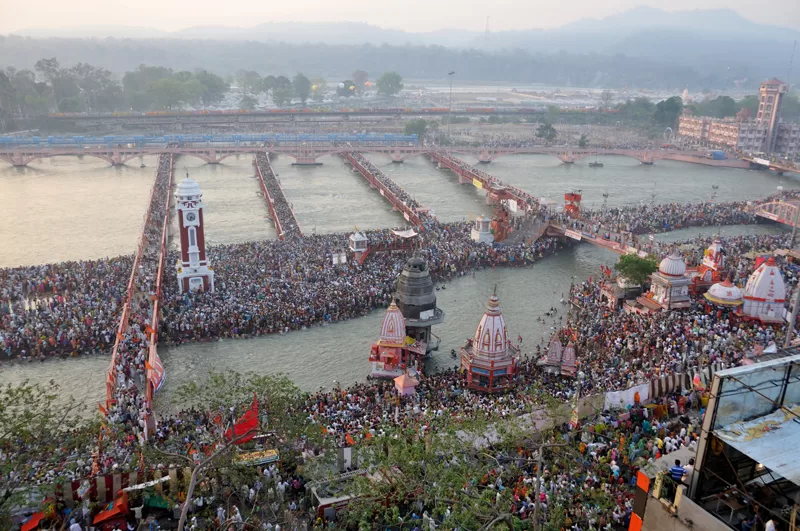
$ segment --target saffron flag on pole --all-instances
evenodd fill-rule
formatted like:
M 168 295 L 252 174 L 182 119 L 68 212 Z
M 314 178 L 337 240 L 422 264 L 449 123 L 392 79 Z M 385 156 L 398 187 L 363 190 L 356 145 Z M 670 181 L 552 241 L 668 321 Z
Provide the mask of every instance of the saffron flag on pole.
M 253 405 L 238 419 L 234 426 L 226 431 L 225 436 L 226 440 L 232 440 L 236 438 L 241 437 L 235 444 L 242 444 L 249 441 L 255 437 L 258 424 L 258 407 L 257 398 L 254 392 Z

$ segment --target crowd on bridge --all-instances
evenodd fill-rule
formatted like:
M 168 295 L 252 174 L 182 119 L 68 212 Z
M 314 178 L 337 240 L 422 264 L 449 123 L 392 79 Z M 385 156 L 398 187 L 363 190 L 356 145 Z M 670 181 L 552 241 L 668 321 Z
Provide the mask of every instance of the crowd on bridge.
M 264 152 L 258 152 L 255 157 L 259 174 L 269 197 L 265 197 L 265 201 L 270 201 L 274 210 L 274 215 L 278 217 L 278 221 L 282 233 L 282 237 L 286 239 L 296 238 L 302 235 L 299 224 L 295 216 L 292 208 L 290 204 L 287 200 L 270 162 L 269 154 Z

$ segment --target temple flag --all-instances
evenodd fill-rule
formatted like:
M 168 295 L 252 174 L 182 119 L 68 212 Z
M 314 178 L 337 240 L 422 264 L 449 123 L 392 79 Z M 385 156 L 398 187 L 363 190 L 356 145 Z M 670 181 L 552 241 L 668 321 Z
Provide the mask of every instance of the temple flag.
M 354 440 L 350 434 L 347 434 L 346 437 L 346 442 L 350 445 L 352 446 L 355 445 L 355 441 Z
M 145 367 L 148 372 L 148 379 L 152 384 L 154 391 L 159 391 L 163 385 L 165 380 L 165 370 L 158 354 L 155 352 L 153 353 L 152 364 L 145 360 Z
M 237 437 L 241 437 L 235 444 L 242 444 L 251 440 L 256 434 L 256 429 L 258 425 L 258 404 L 256 395 L 254 395 L 253 405 L 240 417 L 233 427 L 228 429 L 225 434 L 225 439 L 232 440 Z

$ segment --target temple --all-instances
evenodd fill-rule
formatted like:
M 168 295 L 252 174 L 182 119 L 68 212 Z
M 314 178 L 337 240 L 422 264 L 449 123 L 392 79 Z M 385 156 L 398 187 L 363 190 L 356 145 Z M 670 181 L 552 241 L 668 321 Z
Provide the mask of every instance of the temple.
M 744 318 L 756 319 L 764 323 L 783 323 L 786 315 L 786 291 L 784 281 L 779 268 L 776 264 L 774 259 L 771 255 L 767 260 L 760 264 L 750 276 L 744 289 L 742 312 Z
M 403 314 L 394 301 L 388 308 L 382 323 L 380 338 L 372 347 L 369 358 L 371 365 L 371 376 L 377 378 L 396 378 L 407 373 L 414 374 L 419 367 L 420 359 L 426 355 L 426 349 L 427 345 L 423 342 L 415 341 L 407 336 L 407 331 Z
M 743 304 L 743 295 L 741 290 L 731 282 L 729 278 L 721 282 L 713 284 L 703 296 L 709 302 L 716 306 L 724 308 L 737 308 Z
M 461 349 L 461 371 L 465 373 L 469 389 L 491 393 L 502 391 L 510 387 L 518 368 L 518 360 L 519 348 L 513 346 L 508 338 L 507 330 L 496 292 L 489 299 L 488 307 L 479 324 L 473 338 L 469 338 Z
M 412 257 L 405 265 L 398 279 L 395 294 L 397 305 L 405 320 L 405 333 L 413 339 L 427 345 L 427 352 L 438 349 L 440 338 L 431 332 L 431 326 L 443 323 L 445 315 L 444 311 L 436 306 L 436 297 L 432 280 L 426 263 L 421 257 Z
M 658 270 L 651 275 L 651 290 L 637 299 L 638 304 L 650 311 L 656 311 L 686 308 L 691 307 L 691 300 L 689 294 L 689 287 L 692 282 L 687 273 L 687 268 L 683 258 L 675 250 L 660 262 Z
M 721 282 L 723 279 L 725 260 L 725 252 L 723 247 L 719 238 L 715 238 L 710 246 L 706 249 L 702 263 L 696 270 L 691 272 L 692 286 L 693 292 L 699 293 L 709 288 L 712 284 Z

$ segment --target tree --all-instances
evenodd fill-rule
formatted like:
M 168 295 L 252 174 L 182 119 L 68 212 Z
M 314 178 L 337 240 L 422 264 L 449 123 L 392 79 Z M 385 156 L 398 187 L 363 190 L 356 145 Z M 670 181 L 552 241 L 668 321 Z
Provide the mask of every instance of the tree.
M 4 454 L 0 462 L 0 528 L 5 528 L 9 509 L 19 502 L 29 502 L 38 494 L 44 496 L 51 495 L 56 483 L 64 481 L 66 474 L 73 471 L 62 465 L 76 448 L 84 448 L 96 440 L 99 423 L 85 416 L 85 408 L 72 398 L 64 399 L 63 390 L 52 381 L 45 384 L 32 384 L 26 381 L 19 384 L 0 387 L 0 453 Z M 29 478 L 33 466 L 52 470 L 57 475 L 42 483 Z
M 240 70 L 236 72 L 236 80 L 239 87 L 247 94 L 258 92 L 261 85 L 261 77 L 257 72 L 250 70 Z
M 376 84 L 378 93 L 388 97 L 396 95 L 403 89 L 402 78 L 397 72 L 386 72 L 378 78 Z
M 225 95 L 230 89 L 230 85 L 221 77 L 205 70 L 198 70 L 195 75 L 196 79 L 203 85 L 204 89 L 202 96 L 202 103 L 207 106 L 216 104 L 222 101 Z
M 553 125 L 545 122 L 539 125 L 537 129 L 536 136 L 543 139 L 549 143 L 554 141 L 557 136 L 557 132 Z
M 259 92 L 267 93 L 271 91 L 275 85 L 276 81 L 276 77 L 272 75 L 267 76 L 263 77 L 259 86 L 258 89 Z
M 357 70 L 353 72 L 352 77 L 355 84 L 356 90 L 361 94 L 364 90 L 365 85 L 368 80 L 368 72 L 361 70 Z
M 275 80 L 271 91 L 273 102 L 279 107 L 291 102 L 293 91 L 291 80 L 284 76 L 278 76 Z
M 311 88 L 312 84 L 310 80 L 304 75 L 301 73 L 297 73 L 292 82 L 293 91 L 295 96 L 297 97 L 305 104 L 309 97 L 311 93 Z
M 257 107 L 258 101 L 255 97 L 248 95 L 243 95 L 239 103 L 239 109 L 253 110 Z
M 203 94 L 204 88 L 197 80 L 193 79 L 186 82 L 182 82 L 173 78 L 164 78 L 154 82 L 148 88 L 147 93 L 156 107 L 171 110 L 180 107 L 185 104 L 193 103 L 199 101 Z
M 622 255 L 620 259 L 614 266 L 619 275 L 634 284 L 640 286 L 646 283 L 650 275 L 657 270 L 658 266 L 655 259 L 650 257 L 642 258 L 636 255 Z
M 586 134 L 582 134 L 578 142 L 578 146 L 582 148 L 586 148 L 589 144 L 588 137 Z
M 683 109 L 682 99 L 678 96 L 673 96 L 656 104 L 656 107 L 654 115 L 654 121 L 661 126 L 665 126 L 674 127 Z
M 613 92 L 609 90 L 604 90 L 600 95 L 599 99 L 602 109 L 606 110 L 610 108 L 612 103 L 615 97 Z
M 424 119 L 415 119 L 406 122 L 404 127 L 404 131 L 406 135 L 411 135 L 416 134 L 421 141 L 424 137 L 428 129 L 428 121 Z

